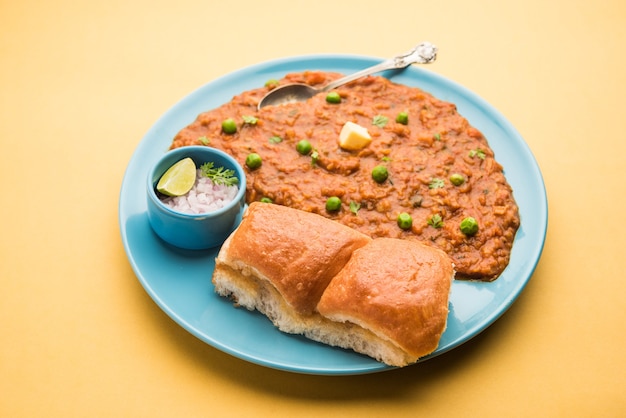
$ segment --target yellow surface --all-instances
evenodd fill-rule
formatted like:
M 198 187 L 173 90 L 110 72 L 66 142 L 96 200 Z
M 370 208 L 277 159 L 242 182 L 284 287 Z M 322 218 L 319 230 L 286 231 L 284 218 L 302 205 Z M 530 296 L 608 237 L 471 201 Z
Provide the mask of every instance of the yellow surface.
M 626 4 L 621 0 L 573 1 L 360 1 L 240 1 L 215 5 L 208 1 L 0 1 L 0 221 L 0 417 L 315 416 L 626 417 L 626 331 L 624 262 L 626 243 L 626 133 Z M 333 52 L 387 57 L 426 39 L 440 46 L 439 61 L 429 68 L 468 87 L 499 109 L 524 136 L 542 169 L 549 197 L 549 229 L 543 256 L 530 283 L 514 306 L 488 330 L 458 349 L 417 366 L 379 374 L 348 377 L 306 376 L 271 370 L 235 359 L 197 340 L 169 319 L 147 295 L 133 274 L 122 247 L 117 218 L 118 195 L 127 163 L 144 134 L 166 110 L 197 87 L 243 66 L 284 56 Z

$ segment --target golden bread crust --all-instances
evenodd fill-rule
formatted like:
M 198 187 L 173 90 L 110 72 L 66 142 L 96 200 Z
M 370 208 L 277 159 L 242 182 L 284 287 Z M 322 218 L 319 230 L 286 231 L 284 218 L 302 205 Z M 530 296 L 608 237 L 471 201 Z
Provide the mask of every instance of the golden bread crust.
M 325 317 L 342 322 L 348 321 L 369 329 L 380 337 L 394 341 L 406 351 L 416 357 L 421 357 L 435 350 L 446 326 L 448 313 L 448 301 L 454 269 L 446 254 L 439 250 L 411 241 L 386 238 L 374 239 L 368 246 L 356 250 L 344 268 L 330 283 L 317 306 L 318 311 Z
M 370 242 L 371 238 L 339 223 L 330 221 L 318 215 L 278 205 L 253 202 L 246 212 L 244 220 L 234 234 L 230 243 L 228 256 L 231 260 L 253 268 L 262 275 L 269 278 L 288 303 L 297 311 L 303 314 L 309 314 L 313 312 L 324 290 L 330 281 L 344 266 L 354 251 Z

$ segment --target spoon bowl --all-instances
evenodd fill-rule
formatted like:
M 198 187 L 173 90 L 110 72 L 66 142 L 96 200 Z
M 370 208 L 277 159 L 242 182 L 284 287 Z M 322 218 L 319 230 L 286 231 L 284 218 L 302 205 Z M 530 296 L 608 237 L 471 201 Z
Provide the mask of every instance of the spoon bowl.
M 316 95 L 322 91 L 322 89 L 315 88 L 309 85 L 300 83 L 290 83 L 276 88 L 262 98 L 258 105 L 258 109 L 267 106 L 277 105 L 302 101 L 304 101 Z
M 258 109 L 268 106 L 304 101 L 320 93 L 332 90 L 359 78 L 383 71 L 393 69 L 402 69 L 414 64 L 427 64 L 436 61 L 438 50 L 436 46 L 428 42 L 423 42 L 408 52 L 397 56 L 365 69 L 348 76 L 340 78 L 320 88 L 316 88 L 303 83 L 293 83 L 280 86 L 272 90 L 261 99 L 258 104 Z

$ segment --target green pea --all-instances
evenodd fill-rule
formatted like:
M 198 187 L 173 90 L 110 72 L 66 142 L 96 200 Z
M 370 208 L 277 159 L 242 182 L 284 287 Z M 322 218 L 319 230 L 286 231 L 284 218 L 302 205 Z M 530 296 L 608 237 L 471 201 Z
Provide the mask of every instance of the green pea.
M 307 155 L 311 152 L 312 148 L 311 144 L 308 140 L 304 139 L 300 141 L 299 141 L 296 146 L 296 150 L 301 154 L 303 155 Z
M 458 186 L 462 185 L 465 181 L 465 177 L 461 174 L 459 173 L 455 173 L 451 175 L 449 179 L 453 185 Z
M 262 160 L 259 154 L 255 153 L 250 153 L 246 158 L 245 163 L 247 167 L 253 170 L 258 169 L 262 164 Z
M 477 222 L 475 218 L 471 217 L 467 217 L 462 220 L 460 224 L 460 228 L 461 232 L 467 236 L 471 236 L 475 235 L 478 231 L 479 227 Z
M 377 165 L 372 171 L 372 178 L 378 183 L 383 183 L 388 177 L 388 172 L 387 168 L 383 165 Z
M 274 88 L 278 86 L 279 82 L 278 80 L 274 79 L 270 79 L 268 80 L 267 80 L 264 86 L 268 88 Z
M 328 93 L 326 97 L 326 100 L 328 103 L 337 104 L 341 102 L 341 96 L 336 91 L 332 91 Z
M 409 230 L 412 226 L 412 218 L 408 213 L 404 212 L 403 212 L 398 215 L 397 219 L 397 223 L 400 228 L 404 230 Z
M 339 197 L 333 196 L 334 197 L 329 197 L 326 202 L 325 207 L 327 211 L 332 212 L 339 211 L 341 207 L 341 201 Z
M 227 134 L 234 134 L 237 130 L 237 125 L 234 119 L 230 118 L 226 119 L 222 122 L 222 131 Z
M 401 124 L 406 125 L 408 124 L 408 113 L 406 112 L 400 112 L 396 117 L 396 122 Z
M 265 203 L 273 203 L 272 199 L 268 197 L 264 197 L 260 199 L 260 202 Z

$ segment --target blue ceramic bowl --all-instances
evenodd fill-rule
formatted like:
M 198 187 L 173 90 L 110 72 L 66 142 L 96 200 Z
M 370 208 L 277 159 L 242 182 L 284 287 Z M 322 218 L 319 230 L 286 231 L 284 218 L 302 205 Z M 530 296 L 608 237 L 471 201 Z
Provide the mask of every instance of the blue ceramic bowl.
M 174 246 L 185 249 L 198 250 L 216 247 L 222 244 L 229 235 L 239 225 L 245 204 L 246 179 L 243 167 L 231 156 L 220 150 L 204 146 L 186 146 L 169 151 L 159 159 L 150 171 L 147 180 L 147 213 L 151 227 L 161 239 Z M 234 170 L 236 176 L 239 180 L 239 190 L 235 198 L 230 204 L 218 210 L 201 214 L 188 214 L 177 211 L 164 204 L 159 198 L 156 191 L 156 184 L 167 169 L 177 162 L 186 157 L 191 157 L 197 167 L 207 162 L 213 162 L 215 167 L 221 167 Z

